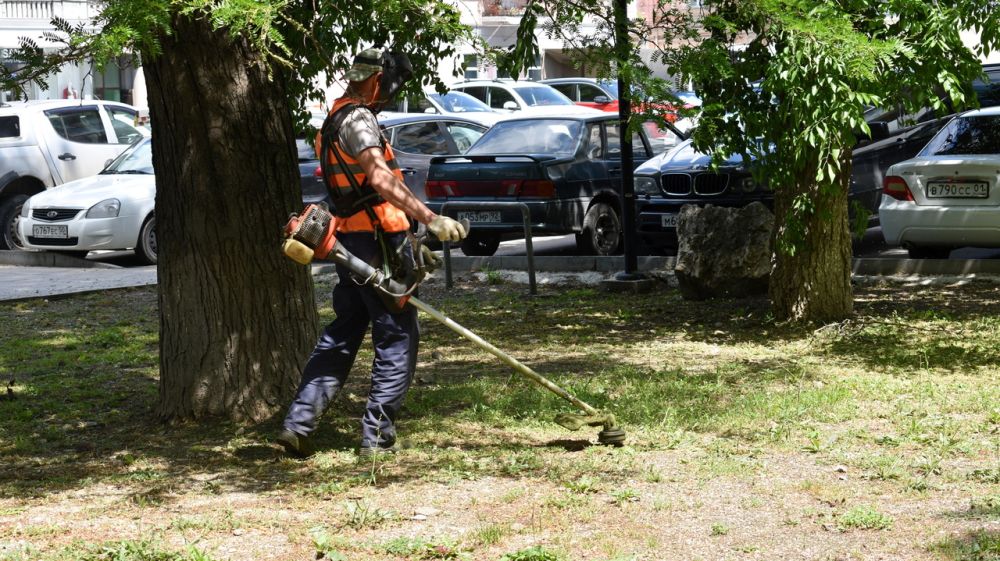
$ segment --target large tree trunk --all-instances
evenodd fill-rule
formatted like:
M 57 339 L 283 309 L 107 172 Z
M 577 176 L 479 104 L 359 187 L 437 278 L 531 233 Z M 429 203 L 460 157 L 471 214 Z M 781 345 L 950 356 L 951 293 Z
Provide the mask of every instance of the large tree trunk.
M 290 114 L 281 72 L 268 77 L 268 63 L 244 41 L 212 29 L 209 22 L 196 16 L 174 16 L 173 34 L 162 38 L 162 54 L 144 58 L 149 94 L 157 188 L 156 205 L 160 323 L 160 398 L 158 412 L 165 421 L 220 416 L 240 421 L 260 421 L 286 407 L 298 379 L 299 371 L 315 339 L 317 320 L 309 269 L 294 264 L 280 252 L 280 230 L 290 212 L 302 209 Z
M 851 162 L 850 151 L 845 149 L 846 159 L 842 161 L 841 184 L 835 189 L 821 189 L 814 180 L 815 170 L 809 170 L 798 178 L 801 186 L 797 189 L 778 189 L 775 194 L 775 256 L 769 284 L 769 292 L 775 317 L 780 320 L 828 322 L 841 320 L 851 315 L 853 308 L 853 297 L 851 285 L 851 234 L 848 222 L 847 196 L 850 178 Z M 815 211 L 804 217 L 800 216 L 801 224 L 790 223 L 789 217 L 796 192 L 805 193 L 815 204 Z M 801 237 L 801 242 L 794 253 L 782 251 L 778 236 Z

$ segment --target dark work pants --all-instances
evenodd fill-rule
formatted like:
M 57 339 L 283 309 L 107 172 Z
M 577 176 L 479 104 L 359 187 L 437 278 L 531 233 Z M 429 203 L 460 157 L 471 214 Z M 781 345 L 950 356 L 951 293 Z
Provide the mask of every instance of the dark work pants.
M 396 438 L 394 424 L 415 370 L 419 332 L 416 310 L 409 305 L 400 313 L 391 313 L 371 288 L 357 285 L 347 270 L 337 265 L 339 281 L 333 291 L 333 307 L 336 317 L 323 331 L 302 373 L 301 383 L 284 422 L 285 428 L 306 436 L 315 430 L 317 419 L 344 384 L 370 323 L 375 354 L 372 366 L 370 391 L 362 421 L 362 447 L 391 446 Z M 372 233 L 344 233 L 336 236 L 346 249 L 361 259 L 371 263 L 380 250 Z M 405 234 L 390 234 L 385 237 L 396 247 L 405 238 Z

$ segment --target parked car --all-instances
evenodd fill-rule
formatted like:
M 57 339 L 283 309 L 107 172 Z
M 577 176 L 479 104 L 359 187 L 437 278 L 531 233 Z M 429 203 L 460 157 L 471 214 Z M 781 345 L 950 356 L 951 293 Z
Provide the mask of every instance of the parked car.
M 879 214 L 886 242 L 907 248 L 912 258 L 947 258 L 952 249 L 965 246 L 984 247 L 1000 247 L 1000 106 L 963 113 L 950 120 L 916 157 L 893 165 L 886 172 Z
M 16 226 L 24 247 L 29 249 L 58 251 L 82 257 L 94 250 L 114 250 L 133 249 L 144 262 L 152 264 L 157 262 L 157 248 L 155 228 L 155 181 L 152 163 L 151 141 L 146 137 L 134 143 L 97 175 L 63 184 L 34 195 L 22 204 Z
M 613 113 L 619 113 L 619 95 L 617 82 L 584 77 L 573 77 L 569 78 L 557 78 L 542 80 L 541 83 L 548 84 L 562 93 L 579 105 Z M 689 118 L 679 118 L 677 110 L 674 106 L 668 103 L 659 103 L 652 106 L 661 111 L 663 117 L 684 133 L 694 126 L 693 120 Z M 685 99 L 686 107 L 692 107 L 696 104 L 688 103 Z M 689 94 L 692 92 L 674 92 L 678 94 Z M 643 110 L 644 106 L 637 108 Z M 701 105 L 699 99 L 697 105 Z
M 93 100 L 50 100 L 22 102 L 0 105 L 0 249 L 16 249 L 22 247 L 15 228 L 15 221 L 24 202 L 31 196 L 57 185 L 95 174 L 136 140 L 148 135 L 148 129 L 138 125 L 140 115 L 137 109 L 121 103 Z
M 323 181 L 320 171 L 320 162 L 317 156 L 313 141 L 302 135 L 296 139 L 296 144 L 301 191 L 303 203 L 307 205 L 322 202 L 330 203 L 328 191 Z
M 617 83 L 605 80 L 598 80 L 593 78 L 577 77 L 557 78 L 542 80 L 540 82 L 551 86 L 562 93 L 575 103 L 582 106 L 589 107 L 603 111 L 615 113 L 619 112 L 619 99 Z
M 384 108 L 381 114 L 386 115 L 390 113 L 406 113 L 437 114 L 453 116 L 457 115 L 478 122 L 487 126 L 491 126 L 505 117 L 505 112 L 497 112 L 478 99 L 460 91 L 451 91 L 445 94 L 430 92 L 420 96 L 411 96 L 399 99 Z
M 620 139 L 615 115 L 599 112 L 590 116 L 528 117 L 502 121 L 489 130 L 464 156 L 436 157 L 432 159 L 426 186 L 429 207 L 438 214 L 447 202 L 471 202 L 524 203 L 529 207 L 532 233 L 576 233 L 579 248 L 587 254 L 606 255 L 616 253 L 621 247 L 622 170 Z M 463 241 L 462 248 L 467 255 L 493 255 L 503 234 L 523 232 L 522 214 L 516 207 L 472 211 L 462 210 L 449 214 L 472 222 L 472 233 Z M 643 126 L 632 138 L 634 162 L 637 166 L 653 156 L 655 152 Z
M 432 158 L 436 156 L 465 154 L 490 127 L 477 121 L 454 115 L 418 114 L 380 114 L 379 121 L 385 135 L 393 149 L 407 185 L 419 199 L 426 200 L 425 183 Z
M 674 149 L 648 162 L 635 171 L 634 186 L 637 197 L 637 225 L 639 237 L 648 250 L 657 251 L 677 247 L 676 223 L 681 207 L 688 204 L 739 207 L 758 201 L 773 209 L 773 191 L 768 183 L 756 181 L 740 155 L 732 155 L 715 170 L 710 169 L 711 157 L 694 149 L 689 140 Z M 859 212 L 858 205 L 868 215 L 870 224 L 875 224 L 881 191 L 868 181 L 866 174 L 877 172 L 880 158 L 892 158 L 904 142 L 887 139 L 886 144 L 874 145 L 873 150 L 861 151 L 854 159 L 868 158 L 876 167 L 854 166 L 849 191 L 850 213 Z
M 580 115 L 601 113 L 597 109 L 582 107 L 577 105 L 567 97 L 550 86 L 539 82 L 504 80 L 476 80 L 456 83 L 450 87 L 454 90 L 461 91 L 481 101 L 493 109 L 505 112 L 516 112 L 522 115 L 536 115 L 540 116 L 557 115 Z
M 648 248 L 654 251 L 676 247 L 676 218 L 683 204 L 711 204 L 719 206 L 743 206 L 755 200 L 772 207 L 773 195 L 766 184 L 759 185 L 752 181 L 750 170 L 744 168 L 741 158 L 734 156 L 721 167 L 717 175 L 707 169 L 709 157 L 695 152 L 688 146 L 650 162 L 636 171 L 635 186 L 637 197 L 637 225 L 640 238 Z M 849 197 L 855 203 L 870 215 L 872 223 L 879 218 L 884 179 L 890 166 L 915 156 L 954 116 L 940 117 L 928 107 L 913 114 L 902 114 L 896 109 L 871 108 L 865 117 L 872 131 L 871 138 L 861 139 L 854 148 L 852 156 L 852 170 Z M 992 84 L 1000 81 L 1000 65 L 986 65 L 983 69 L 991 81 L 974 81 L 973 87 L 983 107 L 998 105 L 1000 101 L 1000 89 Z

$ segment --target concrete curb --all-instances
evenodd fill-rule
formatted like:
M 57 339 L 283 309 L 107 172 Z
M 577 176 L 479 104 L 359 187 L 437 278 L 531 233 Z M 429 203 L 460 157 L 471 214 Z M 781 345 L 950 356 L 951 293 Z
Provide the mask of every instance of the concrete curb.
M 46 251 L 22 251 L 0 250 L 0 265 L 39 267 L 78 268 L 101 268 L 120 269 L 120 266 L 107 263 L 83 259 Z
M 966 259 L 957 260 L 941 259 L 927 259 L 859 258 L 853 260 L 852 273 L 856 276 L 903 276 L 907 275 L 948 276 L 973 275 L 979 274 L 988 275 L 995 275 L 1000 274 L 1000 260 Z

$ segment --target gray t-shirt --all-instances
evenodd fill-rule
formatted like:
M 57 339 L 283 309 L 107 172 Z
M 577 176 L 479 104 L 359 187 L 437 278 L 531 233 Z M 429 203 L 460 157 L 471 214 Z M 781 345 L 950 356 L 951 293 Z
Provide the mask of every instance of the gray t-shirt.
M 380 128 L 375 117 L 371 111 L 362 107 L 351 108 L 343 121 L 339 134 L 339 143 L 343 150 L 352 157 L 356 159 L 358 154 L 364 150 L 373 147 L 382 148 Z

